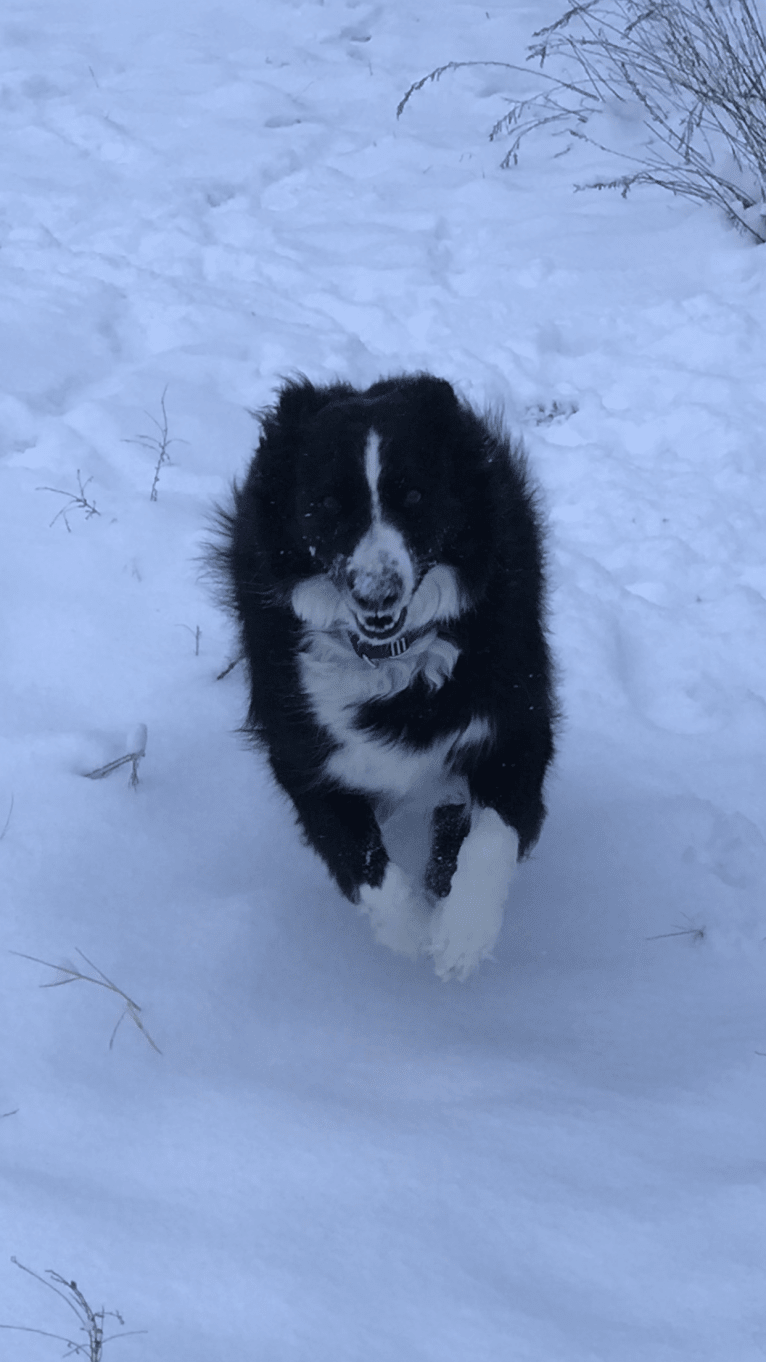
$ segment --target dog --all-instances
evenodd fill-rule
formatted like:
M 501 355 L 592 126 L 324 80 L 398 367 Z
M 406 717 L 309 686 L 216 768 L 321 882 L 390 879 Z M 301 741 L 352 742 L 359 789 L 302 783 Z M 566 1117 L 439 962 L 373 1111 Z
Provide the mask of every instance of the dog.
M 243 485 L 234 484 L 232 503 L 219 513 L 218 563 L 239 628 L 251 695 L 245 730 L 266 754 L 276 780 L 292 801 L 302 832 L 346 897 L 369 915 L 378 941 L 411 957 L 428 953 L 440 978 L 464 979 L 493 951 L 516 861 L 530 853 L 544 820 L 543 784 L 553 754 L 556 713 L 551 659 L 545 631 L 544 550 L 541 520 L 522 447 L 508 438 L 498 417 L 478 415 L 444 379 L 418 373 L 382 379 L 362 392 L 342 381 L 318 387 L 303 377 L 284 383 L 273 406 L 260 413 L 261 439 Z

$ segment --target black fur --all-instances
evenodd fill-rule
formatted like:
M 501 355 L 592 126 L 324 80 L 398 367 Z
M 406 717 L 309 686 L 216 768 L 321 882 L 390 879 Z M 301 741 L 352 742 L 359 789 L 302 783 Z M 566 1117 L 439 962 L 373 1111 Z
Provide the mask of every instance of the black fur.
M 489 807 L 518 832 L 520 857 L 536 843 L 544 817 L 543 781 L 553 754 L 554 705 L 551 664 L 544 629 L 544 581 L 541 525 L 521 448 L 509 440 L 498 420 L 477 415 L 446 382 L 424 374 L 382 380 L 362 393 L 343 383 L 317 388 L 305 379 L 286 383 L 274 406 L 261 413 L 262 437 L 243 486 L 234 487 L 233 505 L 220 516 L 224 537 L 216 553 L 239 625 L 251 689 L 246 729 L 268 756 L 275 777 L 292 800 L 305 835 L 350 900 L 358 901 L 361 887 L 381 885 L 389 858 L 380 829 L 381 806 L 390 805 L 383 771 L 379 792 L 329 772 L 327 762 L 339 749 L 339 739 L 318 717 L 303 680 L 301 656 L 316 629 L 298 617 L 292 604 L 295 587 L 322 577 L 376 628 L 383 629 L 391 595 L 401 594 L 398 560 L 373 577 L 369 605 L 348 564 L 372 524 L 370 480 L 365 477 L 365 450 L 371 430 L 380 437 L 380 511 L 407 548 L 417 586 L 432 567 L 445 565 L 461 588 L 462 608 L 436 628 L 459 651 L 451 674 L 436 688 L 419 669 L 397 694 L 363 699 L 348 720 L 354 733 L 383 741 L 389 762 L 419 752 L 481 720 L 492 730 L 489 740 L 461 749 L 448 759 L 449 774 L 463 781 L 469 800 L 437 799 L 424 888 L 436 899 L 447 896 L 472 806 Z M 343 668 L 366 665 L 347 647 L 348 663 L 339 662 L 338 685 L 344 685 Z M 336 621 L 328 632 L 342 642 L 354 630 Z

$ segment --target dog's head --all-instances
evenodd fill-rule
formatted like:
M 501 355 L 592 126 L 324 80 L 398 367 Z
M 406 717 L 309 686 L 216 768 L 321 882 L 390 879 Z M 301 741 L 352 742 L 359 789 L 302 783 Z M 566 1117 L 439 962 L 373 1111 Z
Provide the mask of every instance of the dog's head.
M 432 623 L 457 617 L 471 599 L 477 552 L 482 535 L 482 455 L 466 413 L 448 382 L 424 375 L 382 381 L 363 393 L 341 384 L 319 389 L 305 381 L 286 385 L 276 406 L 262 416 L 264 432 L 252 475 L 260 543 L 268 552 L 272 574 L 286 585 L 294 612 L 311 627 L 324 630 L 343 624 L 367 641 L 387 642 Z

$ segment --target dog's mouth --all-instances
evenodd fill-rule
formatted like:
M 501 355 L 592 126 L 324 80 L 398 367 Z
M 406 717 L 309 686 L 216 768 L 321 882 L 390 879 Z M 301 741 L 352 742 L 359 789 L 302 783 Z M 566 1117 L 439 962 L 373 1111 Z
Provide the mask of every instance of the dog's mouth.
M 366 639 L 377 642 L 390 640 L 403 629 L 407 614 L 407 609 L 405 605 L 397 616 L 387 613 L 373 613 L 361 615 L 354 612 L 355 619 L 360 633 Z

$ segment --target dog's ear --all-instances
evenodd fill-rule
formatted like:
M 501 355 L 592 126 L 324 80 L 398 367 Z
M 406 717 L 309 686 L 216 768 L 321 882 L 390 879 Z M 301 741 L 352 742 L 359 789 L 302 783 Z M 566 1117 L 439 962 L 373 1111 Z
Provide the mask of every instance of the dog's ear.
M 414 439 L 426 449 L 438 444 L 445 449 L 453 447 L 462 427 L 460 402 L 450 383 L 443 379 L 424 374 L 412 376 L 400 390 L 403 402 L 400 419 L 405 419 Z
M 299 375 L 294 379 L 288 380 L 280 392 L 273 414 L 277 422 L 284 427 L 300 424 L 316 415 L 327 402 L 326 391 L 317 389 L 305 375 Z
M 428 443 L 434 440 L 451 442 L 460 428 L 460 402 L 452 386 L 447 380 L 426 374 L 416 374 L 406 380 L 399 389 L 412 430 Z
M 316 388 L 305 375 L 299 374 L 293 379 L 287 380 L 279 392 L 276 404 L 260 415 L 263 426 L 279 427 L 281 431 L 292 430 L 311 421 L 323 409 L 336 401 L 355 395 L 355 390 L 348 384 L 339 382 Z
M 426 374 L 416 374 L 408 383 L 409 391 L 431 409 L 453 413 L 459 404 L 458 399 L 452 386 L 447 380 Z
M 421 411 L 434 414 L 438 412 L 453 415 L 460 404 L 452 386 L 447 380 L 425 373 L 417 373 L 413 375 L 401 375 L 381 380 L 371 386 L 364 395 L 369 398 L 385 398 L 394 403 L 405 401 L 415 402 Z

